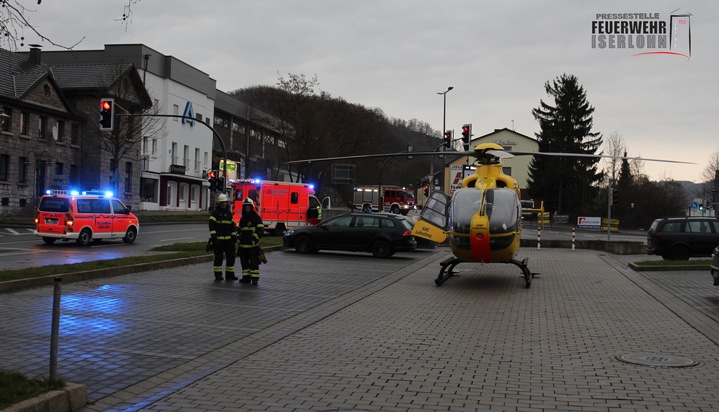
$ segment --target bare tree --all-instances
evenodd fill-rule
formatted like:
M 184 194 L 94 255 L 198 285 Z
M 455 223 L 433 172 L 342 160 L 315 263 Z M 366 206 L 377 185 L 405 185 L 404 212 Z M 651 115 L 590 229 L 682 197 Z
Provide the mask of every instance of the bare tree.
M 0 0 L 0 47 L 4 47 L 12 51 L 16 51 L 30 42 L 48 43 L 54 46 L 67 50 L 71 50 L 83 41 L 85 37 L 70 45 L 57 43 L 52 40 L 52 35 L 47 33 L 41 32 L 36 26 L 32 24 L 31 15 L 39 10 L 35 9 L 26 6 L 24 1 L 18 0 Z M 131 17 L 133 13 L 132 6 L 142 0 L 124 0 L 128 2 L 123 8 L 122 17 L 114 20 L 124 23 L 126 28 L 131 21 Z M 42 0 L 37 0 L 37 7 L 41 6 Z M 34 37 L 37 39 L 26 38 L 26 34 Z
M 626 149 L 623 138 L 621 136 L 618 131 L 613 131 L 605 142 L 605 149 L 604 153 L 609 156 L 621 156 L 625 155 Z M 619 178 L 619 174 L 621 162 L 621 159 L 617 158 L 604 158 L 605 168 L 605 176 L 608 180 L 610 179 L 615 181 Z
M 703 171 L 701 176 L 702 182 L 714 182 L 719 172 L 719 147 L 710 155 L 709 162 Z
M 115 192 L 120 193 L 119 167 L 124 159 L 136 162 L 141 159 L 143 140 L 162 137 L 166 132 L 164 125 L 165 119 L 154 115 L 160 114 L 160 108 L 153 105 L 140 82 L 140 79 L 127 76 L 126 65 L 118 65 L 113 67 L 107 72 L 111 78 L 116 79 L 108 91 L 109 95 L 115 98 L 116 107 L 114 127 L 112 131 L 100 131 L 98 122 L 87 122 L 95 128 L 94 132 L 99 138 L 99 144 L 102 150 L 107 153 L 112 161 L 111 166 L 114 176 Z M 138 89 L 142 86 L 143 93 L 138 95 Z

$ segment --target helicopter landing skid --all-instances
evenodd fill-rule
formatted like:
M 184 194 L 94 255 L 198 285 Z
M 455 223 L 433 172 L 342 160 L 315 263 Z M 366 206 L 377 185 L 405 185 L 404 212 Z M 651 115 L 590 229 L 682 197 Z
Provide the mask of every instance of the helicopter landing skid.
M 441 262 L 440 261 L 441 268 L 438 276 L 435 280 L 435 284 L 439 286 L 450 277 L 454 275 L 454 269 L 459 263 L 466 262 L 457 258 L 449 258 Z M 527 264 L 528 260 L 526 257 L 524 260 L 520 261 L 513 259 L 507 262 L 518 266 L 522 271 L 526 288 L 530 288 L 532 279 L 540 273 L 532 273 L 529 269 Z

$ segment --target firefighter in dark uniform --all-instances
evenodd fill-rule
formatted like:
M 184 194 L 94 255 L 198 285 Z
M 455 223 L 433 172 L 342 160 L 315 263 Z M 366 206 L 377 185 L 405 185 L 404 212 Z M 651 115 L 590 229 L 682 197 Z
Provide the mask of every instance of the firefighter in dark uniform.
M 220 281 L 223 279 L 223 260 L 225 260 L 225 280 L 230 281 L 238 279 L 235 275 L 235 265 L 236 255 L 234 247 L 237 239 L 237 229 L 229 205 L 228 196 L 224 194 L 220 194 L 217 199 L 218 204 L 209 219 L 209 224 L 210 236 L 214 253 L 213 269 L 215 280 Z
M 239 243 L 237 251 L 242 268 L 242 276 L 239 283 L 250 283 L 257 286 L 260 275 L 259 266 L 260 261 L 259 256 L 260 250 L 259 245 L 259 241 L 264 231 L 264 225 L 260 216 L 256 213 L 252 199 L 248 198 L 243 201 L 241 217 L 239 224 Z

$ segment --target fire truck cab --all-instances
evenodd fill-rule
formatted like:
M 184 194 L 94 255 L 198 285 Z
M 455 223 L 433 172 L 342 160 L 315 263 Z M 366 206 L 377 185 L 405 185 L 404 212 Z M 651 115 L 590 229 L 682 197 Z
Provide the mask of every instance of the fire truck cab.
M 318 222 L 321 209 L 321 205 L 311 185 L 304 183 L 297 183 L 273 181 L 251 180 L 240 180 L 231 183 L 232 192 L 234 221 L 239 222 L 242 211 L 242 203 L 247 197 L 255 202 L 255 209 L 263 221 L 266 231 L 276 234 L 282 234 L 284 230 L 310 224 L 310 221 Z

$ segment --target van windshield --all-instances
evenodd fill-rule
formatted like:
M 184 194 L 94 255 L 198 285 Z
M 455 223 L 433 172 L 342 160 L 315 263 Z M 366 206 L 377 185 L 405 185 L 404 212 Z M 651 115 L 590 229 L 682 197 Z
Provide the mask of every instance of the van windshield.
M 46 197 L 42 197 L 39 207 L 39 211 L 49 212 L 53 212 L 64 213 L 69 211 L 69 198 Z

